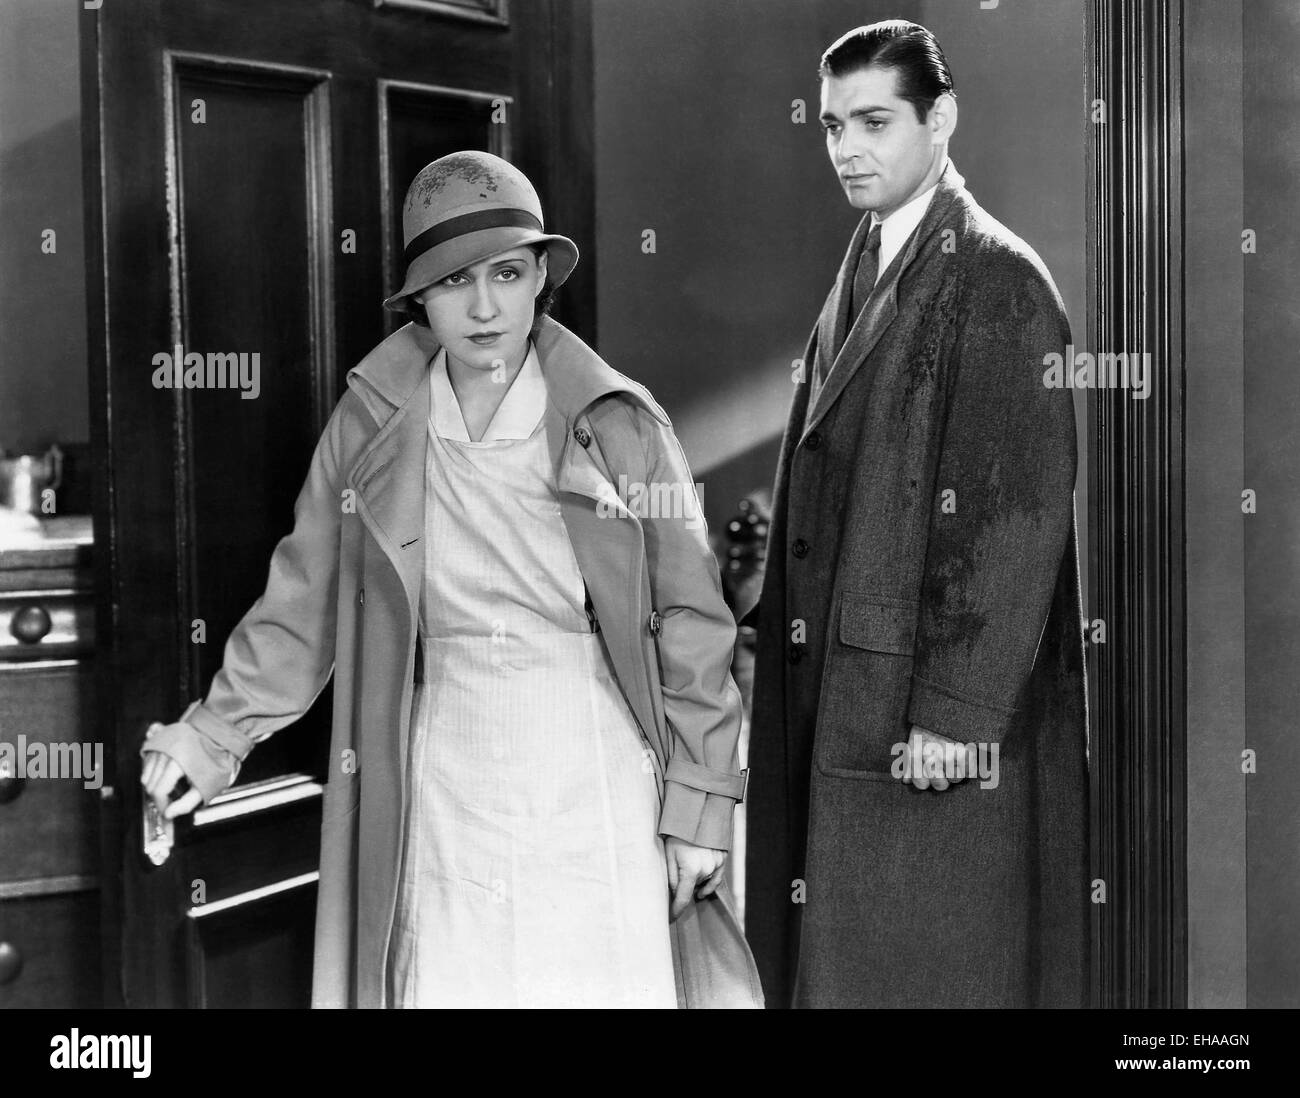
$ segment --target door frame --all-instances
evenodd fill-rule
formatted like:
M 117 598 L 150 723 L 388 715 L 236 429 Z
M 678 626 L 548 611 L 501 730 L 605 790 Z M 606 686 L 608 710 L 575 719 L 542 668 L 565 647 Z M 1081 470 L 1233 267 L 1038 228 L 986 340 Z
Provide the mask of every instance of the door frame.
M 1107 643 L 1088 644 L 1093 902 L 1093 1006 L 1133 1008 L 1181 1008 L 1187 1005 L 1187 896 L 1184 479 L 1182 0 L 1090 0 L 1087 16 L 1087 97 L 1092 129 L 1088 150 L 1088 328 L 1092 349 L 1151 354 L 1152 391 L 1143 401 L 1118 388 L 1089 390 L 1089 578 L 1092 603 L 1086 617 L 1105 621 Z M 1095 122 L 1098 100 L 1104 105 L 1105 122 Z

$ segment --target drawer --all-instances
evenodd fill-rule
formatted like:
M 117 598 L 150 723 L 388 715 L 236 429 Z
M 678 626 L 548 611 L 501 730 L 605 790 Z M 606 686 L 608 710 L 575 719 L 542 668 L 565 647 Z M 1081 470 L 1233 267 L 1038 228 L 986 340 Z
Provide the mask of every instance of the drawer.
M 0 1008 L 92 1008 L 102 1006 L 100 899 L 97 889 L 28 896 L 16 899 L 0 899 Z
M 48 667 L 0 664 L 0 740 L 14 749 L 0 753 L 0 766 L 21 750 L 27 759 L 39 756 L 46 761 L 44 777 L 7 775 L 0 789 L 0 880 L 99 874 L 99 839 L 100 791 L 85 788 L 84 779 L 48 776 L 56 759 L 65 774 L 76 755 L 79 767 L 95 759 L 94 743 L 88 756 L 82 740 L 97 735 L 93 706 L 94 676 L 84 665 Z M 61 744 L 68 746 L 62 753 L 50 749 Z
M 0 661 L 37 660 L 74 657 L 88 654 L 93 650 L 94 640 L 93 595 L 86 591 L 35 588 L 30 590 L 6 591 L 0 593 Z

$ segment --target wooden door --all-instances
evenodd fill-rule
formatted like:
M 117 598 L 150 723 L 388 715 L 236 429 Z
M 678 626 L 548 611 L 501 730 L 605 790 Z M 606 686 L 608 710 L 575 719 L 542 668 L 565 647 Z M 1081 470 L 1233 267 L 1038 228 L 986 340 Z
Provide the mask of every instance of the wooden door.
M 176 719 L 189 702 L 205 695 L 231 628 L 262 591 L 273 546 L 292 526 L 292 507 L 317 439 L 353 365 L 393 327 L 379 305 L 400 279 L 401 196 L 418 166 L 453 149 L 476 146 L 510 156 L 537 184 L 551 227 L 592 241 L 590 15 L 585 0 L 465 0 L 113 0 L 82 15 L 93 444 L 98 476 L 95 505 L 100 736 L 116 794 L 104 801 L 106 1000 L 134 1006 L 306 1005 L 309 999 L 321 795 L 329 730 L 328 687 L 308 714 L 253 752 L 235 787 L 176 827 L 172 851 L 160 866 L 145 858 L 138 750 L 148 723 Z M 156 371 L 178 345 L 187 353 L 248 356 L 223 387 L 160 388 Z M 593 267 L 587 263 L 566 285 L 557 315 L 588 338 L 594 338 Z

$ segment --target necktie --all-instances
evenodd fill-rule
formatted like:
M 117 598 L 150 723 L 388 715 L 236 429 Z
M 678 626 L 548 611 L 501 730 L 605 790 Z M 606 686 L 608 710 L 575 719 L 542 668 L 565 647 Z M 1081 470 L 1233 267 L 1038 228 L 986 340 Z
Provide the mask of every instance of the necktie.
M 853 283 L 848 322 L 850 329 L 875 286 L 878 273 L 879 252 L 881 243 L 881 223 L 876 223 L 871 229 L 861 254 Z
M 881 222 L 872 226 L 861 252 L 851 287 L 845 324 L 841 331 L 835 349 L 836 355 L 843 345 L 860 311 L 874 288 L 878 271 L 879 253 L 881 242 Z M 810 412 L 818 394 L 832 366 L 832 362 L 826 361 L 819 355 L 814 375 L 809 407 Z

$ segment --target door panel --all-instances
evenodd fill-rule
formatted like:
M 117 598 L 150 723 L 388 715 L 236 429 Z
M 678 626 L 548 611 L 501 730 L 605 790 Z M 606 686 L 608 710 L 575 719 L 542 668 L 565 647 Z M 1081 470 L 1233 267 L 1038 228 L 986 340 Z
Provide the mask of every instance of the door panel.
M 479 92 L 381 80 L 377 90 L 380 106 L 379 125 L 383 187 L 381 196 L 385 251 L 385 297 L 395 291 L 404 281 L 402 210 L 405 188 L 417 172 L 430 160 L 464 148 L 486 151 L 510 159 L 509 129 L 513 114 L 513 98 L 503 93 Z M 386 317 L 390 330 L 395 330 L 404 320 L 392 312 Z
M 171 304 L 174 339 L 183 347 L 206 355 L 205 378 L 230 387 L 174 390 L 182 470 L 176 502 L 189 557 L 180 561 L 182 597 L 191 634 L 201 621 L 208 641 L 189 644 L 183 695 L 199 697 L 221 665 L 224 639 L 263 590 L 273 547 L 292 527 L 292 508 L 314 446 L 332 407 L 335 386 L 333 316 L 330 306 L 330 167 L 328 74 L 283 66 L 249 65 L 221 57 L 166 54 L 169 96 L 168 197 L 176 239 L 174 292 L 185 295 Z M 292 772 L 321 773 L 318 747 L 328 739 L 330 698 L 326 694 L 289 736 L 274 737 L 250 759 L 240 777 L 249 782 Z
M 260 890 L 192 909 L 187 926 L 187 951 L 191 1007 L 226 1009 L 253 1006 L 276 1008 L 309 1008 L 312 963 L 312 941 L 296 929 L 314 919 L 316 896 L 314 873 L 301 878 L 284 880 L 269 890 Z
M 106 950 L 108 1001 L 144 1006 L 301 1004 L 308 1000 L 321 797 L 329 730 L 329 689 L 305 716 L 253 751 L 237 786 L 176 827 L 171 855 L 157 867 L 145 858 L 138 750 L 149 721 L 171 720 L 208 689 L 230 630 L 262 591 L 273 546 L 292 526 L 292 508 L 317 438 L 344 384 L 344 375 L 391 327 L 379 304 L 400 278 L 400 204 L 409 179 L 422 164 L 457 147 L 480 147 L 508 155 L 537 183 L 552 224 L 581 241 L 592 239 L 589 13 L 586 2 L 539 0 L 511 6 L 504 24 L 357 0 L 118 0 L 82 15 L 93 439 L 100 469 L 95 505 L 101 732 L 117 795 L 104 801 L 108 876 L 122 887 L 105 926 L 119 948 Z M 590 281 L 568 283 L 557 315 L 594 339 Z M 155 386 L 155 370 L 180 344 L 201 387 Z

